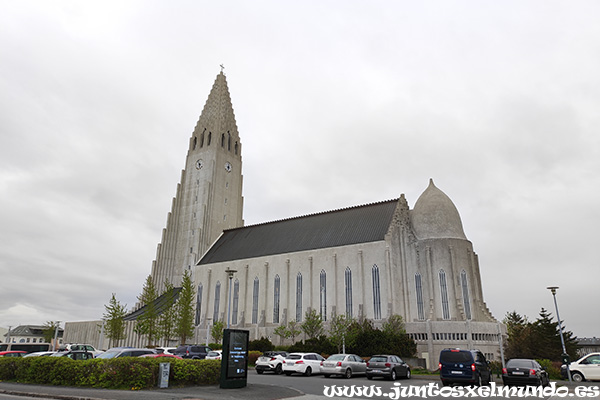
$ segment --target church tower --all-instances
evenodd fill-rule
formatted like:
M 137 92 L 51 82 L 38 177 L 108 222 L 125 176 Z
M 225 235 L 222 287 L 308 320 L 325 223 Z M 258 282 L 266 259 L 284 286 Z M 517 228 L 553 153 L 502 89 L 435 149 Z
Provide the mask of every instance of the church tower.
M 159 293 L 163 291 L 166 278 L 177 287 L 180 283 L 184 270 L 191 268 L 208 249 L 224 230 L 243 226 L 242 168 L 241 145 L 225 74 L 221 71 L 217 76 L 206 103 L 190 139 L 185 168 L 182 173 L 162 237 L 161 242 L 158 246 L 156 259 L 152 266 L 152 276 Z

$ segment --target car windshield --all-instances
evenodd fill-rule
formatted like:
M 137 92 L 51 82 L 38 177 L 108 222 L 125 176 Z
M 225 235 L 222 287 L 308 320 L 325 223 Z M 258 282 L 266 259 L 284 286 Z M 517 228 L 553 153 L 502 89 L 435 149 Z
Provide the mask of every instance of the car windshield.
M 532 368 L 533 364 L 531 360 L 517 359 L 513 359 L 515 360 L 509 360 L 507 364 L 507 368 Z
M 107 359 L 115 358 L 119 353 L 119 351 L 108 351 L 104 353 L 103 353 L 96 357 L 96 358 Z

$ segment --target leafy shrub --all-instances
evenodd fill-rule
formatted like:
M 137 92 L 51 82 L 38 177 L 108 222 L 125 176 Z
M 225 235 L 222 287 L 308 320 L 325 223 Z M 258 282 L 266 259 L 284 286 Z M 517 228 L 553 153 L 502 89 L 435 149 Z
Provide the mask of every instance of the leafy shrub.
M 263 353 L 259 351 L 249 351 L 248 354 L 248 365 L 255 365 L 258 358 Z
M 262 337 L 261 338 L 257 340 L 249 341 L 248 349 L 257 351 L 262 352 L 263 352 L 275 349 L 273 344 L 268 338 Z
M 97 387 L 117 389 L 142 389 L 156 387 L 158 383 L 159 369 L 159 364 L 163 362 L 170 362 L 170 385 L 175 386 L 217 384 L 220 376 L 220 360 L 193 360 L 138 358 L 128 357 L 113 359 L 97 359 L 82 361 L 77 361 L 64 357 L 30 357 L 26 358 L 0 358 L 0 381 L 16 381 L 24 383 L 47 384 L 52 385 Z
M 559 362 L 554 362 L 547 359 L 537 359 L 536 361 L 546 370 L 551 380 L 552 379 L 563 379 L 561 378 L 560 369 L 561 363 Z

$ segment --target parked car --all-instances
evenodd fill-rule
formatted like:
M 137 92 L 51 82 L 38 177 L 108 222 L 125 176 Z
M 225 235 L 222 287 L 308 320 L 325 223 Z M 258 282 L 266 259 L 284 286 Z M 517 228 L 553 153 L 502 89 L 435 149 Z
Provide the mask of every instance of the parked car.
M 102 353 L 102 352 L 98 350 L 91 345 L 87 344 L 64 344 L 66 345 L 61 345 L 58 350 L 59 352 L 66 351 L 87 351 L 93 353 L 95 357 L 96 356 Z
M 181 357 L 185 359 L 205 359 L 206 355 L 212 350 L 210 347 L 202 345 L 182 345 L 173 350 L 172 353 Z
M 0 352 L 0 357 L 23 357 L 28 353 L 25 351 L 4 351 Z
M 455 348 L 451 349 L 445 349 L 441 351 L 439 361 L 439 369 L 441 381 L 444 386 L 455 384 L 471 384 L 479 386 L 484 385 L 489 385 L 492 379 L 491 369 L 489 364 L 482 352 L 478 350 L 469 350 Z
M 572 380 L 576 382 L 580 382 L 588 380 L 600 380 L 600 353 L 597 352 L 588 354 L 573 362 L 568 366 L 571 373 Z M 566 365 L 561 366 L 561 373 L 564 379 L 568 379 L 566 371 Z
M 262 354 L 257 360 L 255 364 L 256 373 L 261 374 L 267 371 L 271 371 L 277 374 L 283 374 L 283 364 L 285 361 L 285 359 L 288 355 L 288 353 L 284 351 L 267 351 Z
M 530 359 L 512 359 L 507 362 L 506 367 L 502 369 L 502 379 L 505 386 L 518 385 L 526 385 L 545 386 L 549 385 L 549 378 L 548 374 L 544 369 L 537 361 Z
M 309 376 L 315 373 L 319 373 L 321 362 L 325 360 L 322 356 L 316 353 L 291 353 L 285 358 L 285 362 L 282 366 L 283 372 L 289 376 L 295 373 L 305 374 L 305 376 Z
M 369 380 L 373 379 L 373 377 L 382 377 L 391 380 L 395 380 L 399 377 L 403 377 L 410 380 L 411 372 L 409 365 L 404 362 L 401 358 L 395 355 L 373 355 L 366 364 L 366 375 Z
M 156 354 L 156 351 L 152 349 L 125 348 L 124 348 L 114 348 L 109 350 L 97 356 L 96 358 L 104 359 L 108 359 L 126 357 L 137 357 L 146 354 Z
M 169 358 L 182 359 L 182 358 L 176 355 L 163 353 L 158 353 L 160 354 L 144 354 L 139 356 L 139 357 L 150 358 Z
M 353 354 L 334 354 L 321 363 L 320 371 L 326 379 L 333 375 L 339 375 L 348 379 L 355 375 L 365 375 L 366 373 L 367 363 L 360 356 Z
M 173 354 L 172 352 L 177 348 L 175 347 L 158 347 L 154 349 L 160 354 L 164 353 L 167 354 Z
M 57 353 L 53 351 L 44 351 L 40 352 L 35 352 L 27 354 L 23 357 L 34 357 L 45 356 L 49 356 L 55 353 Z
M 208 352 L 205 358 L 205 359 L 209 360 L 221 360 L 222 358 L 222 350 L 213 350 L 209 352 Z
M 92 359 L 94 358 L 94 354 L 92 352 L 80 350 L 76 350 L 72 351 L 68 351 L 54 352 L 56 353 L 49 355 L 52 357 L 66 357 L 75 360 L 85 360 Z

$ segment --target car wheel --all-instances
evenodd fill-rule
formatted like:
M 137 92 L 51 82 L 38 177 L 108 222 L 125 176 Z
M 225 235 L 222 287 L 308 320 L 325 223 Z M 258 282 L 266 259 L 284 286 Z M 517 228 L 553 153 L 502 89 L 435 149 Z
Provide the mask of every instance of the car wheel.
M 395 381 L 397 377 L 396 372 L 393 368 L 390 373 L 390 375 L 389 379 L 393 381 Z
M 330 374 L 324 374 L 324 378 L 329 378 L 330 376 Z
M 578 382 L 583 382 L 585 379 L 583 375 L 579 372 L 573 372 L 571 376 L 573 381 Z
M 373 376 L 367 375 L 367 379 L 370 380 L 374 379 L 373 378 Z
M 312 371 L 311 367 L 307 367 L 304 373 L 305 376 L 311 376 L 312 372 Z
M 274 373 L 278 375 L 282 374 L 283 370 L 282 372 L 282 366 L 283 365 L 279 364 L 275 367 Z
M 344 376 L 346 379 L 350 379 L 352 376 L 352 372 L 350 368 L 346 369 Z
M 406 372 L 406 377 L 404 378 L 409 379 L 411 378 L 411 370 L 408 368 Z
M 285 371 L 285 375 L 287 376 L 291 376 L 292 374 L 292 372 L 290 371 Z
M 478 375 L 477 378 L 477 380 L 475 384 L 476 386 L 481 387 L 483 382 L 482 381 L 481 375 Z
M 264 371 L 262 370 L 257 369 L 257 371 L 256 369 L 257 374 L 263 374 Z

